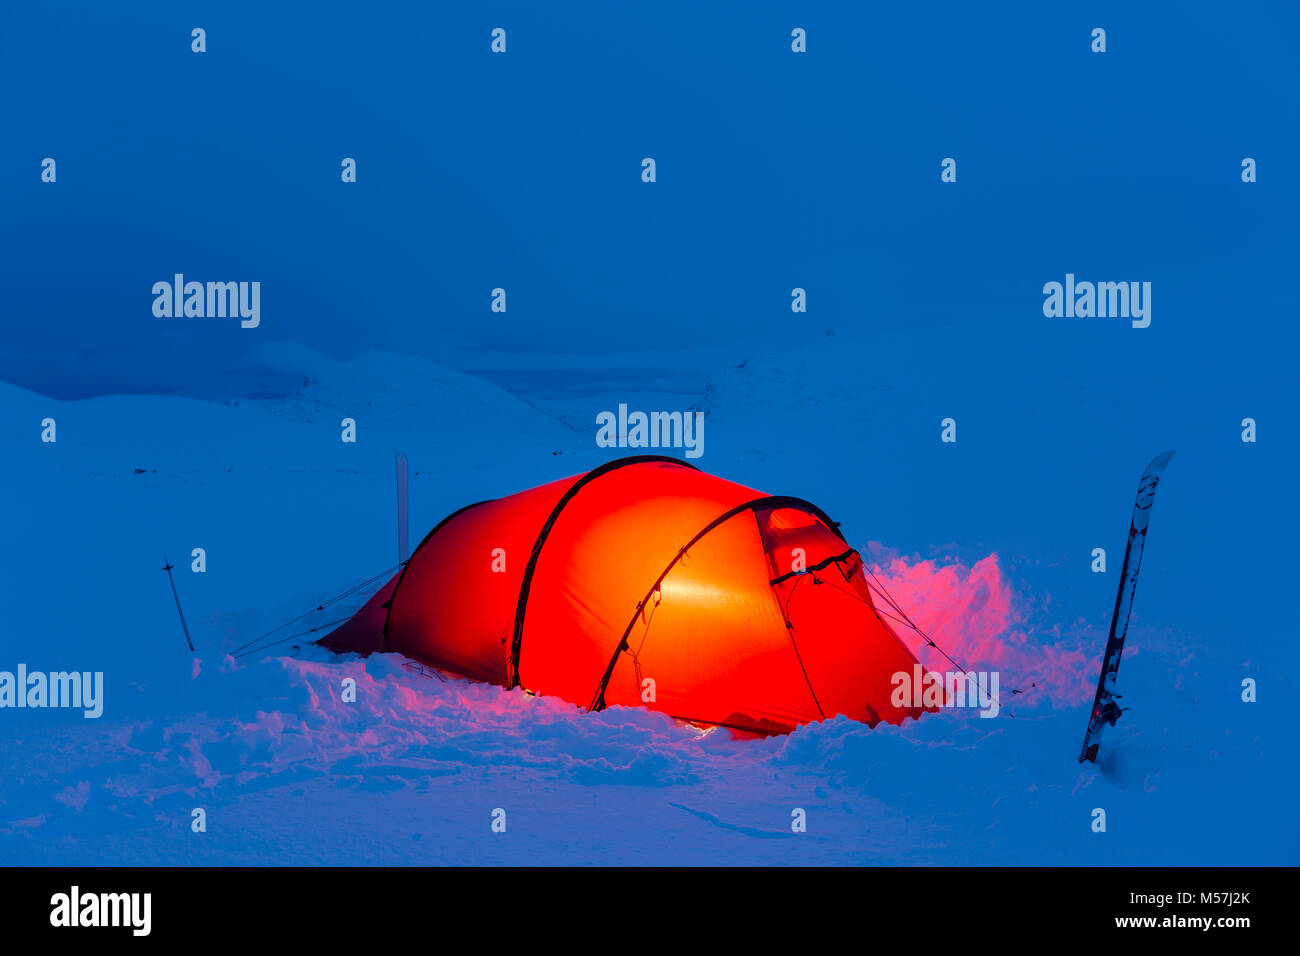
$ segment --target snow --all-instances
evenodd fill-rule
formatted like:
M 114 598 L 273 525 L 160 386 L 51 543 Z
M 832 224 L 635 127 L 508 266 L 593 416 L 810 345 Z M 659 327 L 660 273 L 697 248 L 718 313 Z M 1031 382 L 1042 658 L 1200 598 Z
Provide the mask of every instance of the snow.
M 628 358 L 590 376 L 552 355 L 529 369 L 526 356 L 473 374 L 382 352 L 338 362 L 296 346 L 267 347 L 259 360 L 288 386 L 275 398 L 222 400 L 123 394 L 64 403 L 0 383 L 7 544 L 0 562 L 0 669 L 104 671 L 105 716 L 28 709 L 0 711 L 0 863 L 103 864 L 477 863 L 482 864 L 1150 864 L 1295 863 L 1298 825 L 1279 798 L 1294 782 L 1294 746 L 1285 727 L 1293 617 L 1277 572 L 1292 542 L 1234 509 L 1242 486 L 1267 496 L 1267 451 L 1240 444 L 1231 417 L 1210 429 L 1198 415 L 1223 404 L 1158 372 L 1140 377 L 1141 348 L 1104 363 L 1097 352 L 967 368 L 959 359 L 979 346 L 944 328 L 903 338 L 820 336 L 784 354 L 743 353 L 681 372 Z M 413 540 L 458 506 L 585 470 L 612 456 L 593 444 L 595 414 L 618 406 L 708 411 L 703 468 L 767 492 L 800 495 L 826 508 L 918 624 L 967 666 L 1002 672 L 1003 712 L 992 720 L 954 711 L 872 730 L 841 717 L 772 739 L 739 738 L 626 707 L 590 715 L 562 701 L 419 671 L 397 655 L 337 656 L 299 639 L 236 660 L 236 647 L 395 563 L 393 452 L 410 457 Z M 1107 732 L 1097 768 L 1076 762 L 1114 595 L 1129 511 L 1143 465 L 1166 446 L 1179 449 L 1158 495 L 1119 689 L 1133 710 Z M 1102 402 L 1039 401 L 1090 359 L 1106 369 Z M 161 562 L 170 557 L 198 653 L 187 652 Z M 958 444 L 939 443 L 939 420 L 958 418 Z M 1107 548 L 1108 573 L 1090 573 L 1091 549 Z M 1240 701 L 1244 677 L 1258 680 L 1259 703 Z M 57 420 L 57 443 L 38 441 L 43 418 Z M 340 441 L 343 418 L 357 420 L 357 444 Z M 206 549 L 207 573 L 189 571 L 194 547 Z M 206 810 L 207 832 L 191 832 L 193 809 Z M 795 809 L 807 811 L 807 833 L 791 832 Z M 1097 807 L 1107 811 L 1107 833 L 1090 830 Z M 356 680 L 356 702 L 342 701 L 343 679 Z M 506 833 L 492 832 L 494 810 L 506 811 Z

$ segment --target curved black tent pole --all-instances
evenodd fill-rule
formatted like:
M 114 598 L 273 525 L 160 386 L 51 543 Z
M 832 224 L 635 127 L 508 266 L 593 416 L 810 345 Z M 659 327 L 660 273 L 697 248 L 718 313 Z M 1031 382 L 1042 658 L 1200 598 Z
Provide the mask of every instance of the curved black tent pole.
M 389 626 L 391 619 L 392 607 L 397 595 L 411 564 L 418 553 L 433 537 L 440 530 L 454 518 L 471 509 L 498 499 L 486 499 L 463 506 L 445 517 L 430 530 L 416 547 L 410 558 L 402 566 L 397 581 L 386 605 L 387 612 L 383 629 L 383 646 L 386 651 L 388 647 Z
M 523 626 L 532 580 L 543 545 L 563 510 L 582 488 L 602 475 L 629 465 L 654 462 L 675 464 L 698 471 L 695 466 L 679 458 L 657 455 L 642 455 L 625 457 L 608 462 L 586 473 L 575 481 L 556 504 L 540 531 L 534 544 L 522 579 L 512 632 L 508 689 L 521 686 L 519 671 Z
M 648 590 L 644 598 L 637 605 L 608 663 L 588 710 L 596 711 L 605 709 L 604 695 L 620 655 L 628 646 L 628 638 L 637 620 L 646 604 L 660 588 L 664 580 L 690 548 L 712 531 L 732 518 L 747 511 L 755 511 L 765 507 L 793 507 L 806 511 L 825 523 L 832 532 L 847 544 L 839 529 L 839 525 L 817 506 L 803 499 L 787 496 L 763 496 L 732 508 L 715 518 L 685 544 L 679 550 Z

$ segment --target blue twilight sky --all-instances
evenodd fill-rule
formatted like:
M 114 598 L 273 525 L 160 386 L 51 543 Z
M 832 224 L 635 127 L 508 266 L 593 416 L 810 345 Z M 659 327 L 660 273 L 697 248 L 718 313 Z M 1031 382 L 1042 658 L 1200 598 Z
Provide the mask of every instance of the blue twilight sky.
M 0 90 L 5 90 L 0 158 L 0 378 L 63 398 L 118 391 L 239 392 L 247 383 L 236 375 L 259 344 L 292 339 L 339 359 L 373 348 L 448 360 L 448 350 L 567 353 L 643 352 L 665 368 L 684 350 L 776 346 L 833 329 L 848 336 L 970 322 L 987 329 L 989 347 L 1033 361 L 1041 351 L 1069 348 L 1079 326 L 1042 317 L 1042 284 L 1073 270 L 1081 278 L 1153 281 L 1153 329 L 1165 358 L 1201 375 L 1283 375 L 1294 347 L 1300 20 L 1297 3 L 1178 4 L 1082 3 L 935 4 L 673 3 L 306 4 L 148 2 L 0 3 Z M 248 331 L 229 321 L 155 319 L 150 287 L 179 271 L 194 280 L 260 280 L 263 324 Z M 958 183 L 940 183 L 940 159 L 958 159 Z M 507 288 L 509 312 L 489 312 L 490 290 Z M 808 314 L 788 308 L 792 287 L 808 289 Z M 1240 182 L 1242 157 L 1258 160 L 1259 183 Z M 491 28 L 507 29 L 508 53 L 489 52 Z M 340 182 L 341 158 L 358 159 L 358 183 Z M 206 28 L 208 52 L 190 52 L 190 28 Z M 1090 31 L 1107 28 L 1107 53 L 1090 52 Z M 807 30 L 808 53 L 790 52 L 792 28 Z M 641 159 L 656 158 L 658 182 L 641 183 Z M 40 182 L 41 160 L 57 159 L 57 183 Z M 1133 335 L 1115 322 L 1094 335 Z

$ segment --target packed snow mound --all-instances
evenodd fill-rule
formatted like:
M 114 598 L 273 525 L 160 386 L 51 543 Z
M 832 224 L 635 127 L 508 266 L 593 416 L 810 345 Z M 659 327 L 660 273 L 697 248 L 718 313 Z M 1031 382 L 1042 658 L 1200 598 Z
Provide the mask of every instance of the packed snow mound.
M 997 555 L 989 555 L 968 566 L 960 560 L 906 557 L 874 541 L 863 551 L 868 568 L 887 596 L 876 597 L 881 612 L 897 619 L 888 602 L 894 602 L 907 613 L 906 621 L 894 619 L 894 629 L 927 667 L 942 673 L 957 665 L 968 670 L 999 673 L 998 697 L 1005 706 L 1079 708 L 1091 701 L 1100 654 L 1096 635 L 1081 627 L 1063 635 L 1015 591 Z M 938 648 L 930 648 L 921 634 L 935 640 Z
M 267 862 L 317 861 L 311 806 L 355 804 L 366 823 L 354 834 L 356 862 L 456 860 L 441 842 L 411 845 L 412 830 L 442 830 L 441 812 L 472 809 L 484 821 L 499 806 L 521 815 L 521 831 L 540 800 L 550 815 L 561 802 L 577 820 L 590 808 L 580 848 L 564 851 L 553 821 L 543 827 L 552 858 L 574 859 L 618 838 L 629 812 L 640 813 L 661 836 L 659 845 L 609 847 L 618 860 L 643 852 L 647 862 L 762 859 L 795 863 L 823 853 L 844 863 L 924 856 L 879 827 L 896 815 L 879 798 L 904 788 L 909 798 L 924 799 L 925 775 L 885 784 L 891 761 L 922 762 L 929 771 L 971 779 L 988 750 L 974 751 L 993 731 L 990 725 L 941 716 L 875 731 L 843 718 L 803 728 L 786 738 L 738 739 L 724 731 L 695 728 L 636 707 L 590 714 L 559 700 L 436 675 L 397 655 L 337 656 L 309 644 L 287 655 L 244 661 L 195 657 L 138 690 L 150 702 L 139 715 L 89 725 L 46 741 L 38 757 L 30 742 L 14 737 L 0 743 L 0 763 L 28 768 L 7 781 L 0 810 L 0 860 L 77 860 L 88 845 L 115 846 L 125 862 L 224 862 L 239 843 L 230 828 L 274 794 L 279 815 L 255 822 L 260 830 L 273 822 L 278 853 Z M 767 847 L 766 841 L 792 837 L 788 822 L 794 807 L 811 814 L 819 829 L 808 847 Z M 195 807 L 212 822 L 201 839 L 189 831 Z M 758 801 L 741 793 L 726 794 L 741 779 L 761 787 Z M 943 827 L 916 818 L 912 831 L 940 833 Z M 964 753 L 962 760 L 923 756 L 933 749 Z M 929 799 L 928 813 L 941 813 L 950 796 Z M 531 862 L 519 847 L 502 862 Z M 457 824 L 450 838 L 464 840 Z

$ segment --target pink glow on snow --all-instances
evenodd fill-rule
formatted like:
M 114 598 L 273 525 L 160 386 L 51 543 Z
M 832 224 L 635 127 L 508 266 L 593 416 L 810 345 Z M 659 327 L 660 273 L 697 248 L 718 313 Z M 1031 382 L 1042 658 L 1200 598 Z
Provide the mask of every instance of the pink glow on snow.
M 866 558 L 869 568 L 912 621 L 959 663 L 975 671 L 999 671 L 1002 704 L 1019 703 L 1030 707 L 1047 701 L 1057 706 L 1075 706 L 1092 696 L 1096 662 L 1071 641 L 1060 639 L 1057 633 L 1045 633 L 1031 627 L 1028 613 L 1010 584 L 996 554 L 990 554 L 969 566 L 959 561 L 941 562 L 899 556 L 873 546 Z M 887 621 L 927 668 L 944 671 L 957 669 L 906 626 L 888 617 Z M 886 601 L 875 596 L 882 614 L 895 614 Z M 1022 695 L 1011 695 L 1012 688 L 1022 690 Z

